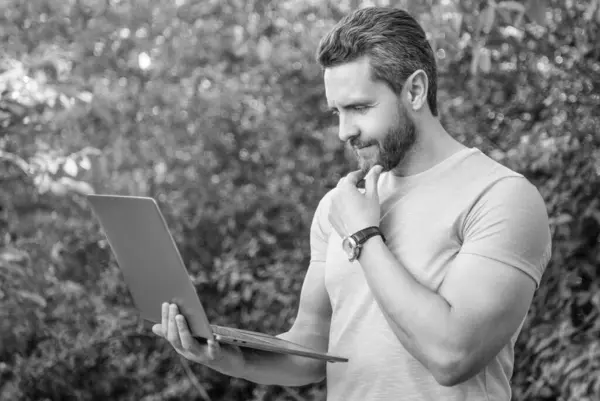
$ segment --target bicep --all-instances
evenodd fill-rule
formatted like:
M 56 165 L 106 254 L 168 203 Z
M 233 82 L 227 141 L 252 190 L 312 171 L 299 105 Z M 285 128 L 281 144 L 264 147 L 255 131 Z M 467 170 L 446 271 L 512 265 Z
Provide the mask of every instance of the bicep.
M 498 261 L 477 255 L 458 254 L 438 293 L 445 298 L 451 306 L 452 326 L 450 341 L 455 341 L 454 347 L 464 362 L 470 364 L 476 372 L 488 363 L 511 339 L 522 323 L 529 309 L 536 287 L 535 281 L 522 271 Z
M 509 179 L 497 183 L 472 210 L 466 223 L 462 248 L 454 259 L 438 292 L 451 305 L 452 329 L 456 349 L 461 350 L 465 360 L 479 367 L 483 366 L 507 344 L 518 330 L 526 316 L 537 286 L 550 256 L 551 242 L 547 215 L 544 203 L 534 186 L 522 179 Z

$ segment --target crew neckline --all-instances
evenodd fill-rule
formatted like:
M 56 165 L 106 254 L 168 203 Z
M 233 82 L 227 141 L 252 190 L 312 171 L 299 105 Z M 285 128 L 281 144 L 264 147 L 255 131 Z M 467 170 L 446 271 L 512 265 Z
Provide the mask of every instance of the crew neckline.
M 418 173 L 407 176 L 397 176 L 390 172 L 386 172 L 386 176 L 385 178 L 395 183 L 407 184 L 420 183 L 427 181 L 432 177 L 438 177 L 440 173 L 449 169 L 456 164 L 462 161 L 473 154 L 478 153 L 480 149 L 467 147 L 456 152 L 428 169 Z

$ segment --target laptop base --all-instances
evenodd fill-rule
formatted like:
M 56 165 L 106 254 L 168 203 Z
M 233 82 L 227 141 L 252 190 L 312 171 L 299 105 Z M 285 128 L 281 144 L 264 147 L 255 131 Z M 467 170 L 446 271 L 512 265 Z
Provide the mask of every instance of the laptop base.
M 214 325 L 211 325 L 213 333 L 219 336 L 219 341 L 225 343 L 236 345 L 242 347 L 278 353 L 289 354 L 324 360 L 330 362 L 347 362 L 348 359 L 327 354 L 312 349 L 280 338 L 262 333 Z

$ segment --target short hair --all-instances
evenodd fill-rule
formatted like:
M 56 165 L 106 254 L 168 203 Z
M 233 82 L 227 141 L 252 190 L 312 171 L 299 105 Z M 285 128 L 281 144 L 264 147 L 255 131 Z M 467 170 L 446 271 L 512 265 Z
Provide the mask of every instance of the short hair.
M 437 70 L 433 51 L 426 37 L 424 30 L 414 18 L 404 10 L 390 7 L 368 7 L 354 11 L 343 18 L 321 39 L 316 54 L 317 61 L 324 69 L 353 61 L 364 56 L 368 56 L 373 80 L 385 82 L 396 94 L 400 94 L 405 81 L 412 73 L 419 69 L 424 70 L 428 78 L 428 86 L 427 99 L 432 114 L 437 117 Z

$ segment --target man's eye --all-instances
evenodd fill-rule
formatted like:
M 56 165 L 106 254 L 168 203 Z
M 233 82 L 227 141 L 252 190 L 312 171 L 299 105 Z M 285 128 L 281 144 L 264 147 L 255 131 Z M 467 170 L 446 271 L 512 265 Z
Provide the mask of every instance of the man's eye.
M 331 112 L 330 113 L 333 115 L 339 115 L 339 111 L 334 109 L 333 109 L 329 111 Z
M 356 106 L 352 108 L 355 111 L 362 114 L 368 111 L 369 107 L 365 106 Z

